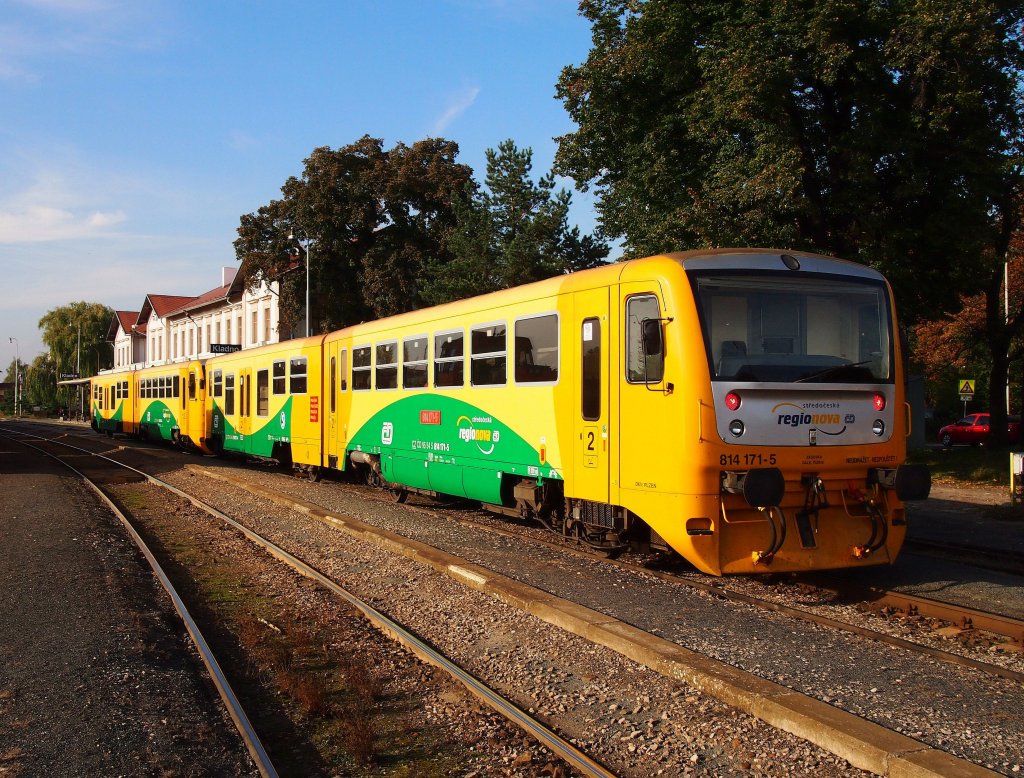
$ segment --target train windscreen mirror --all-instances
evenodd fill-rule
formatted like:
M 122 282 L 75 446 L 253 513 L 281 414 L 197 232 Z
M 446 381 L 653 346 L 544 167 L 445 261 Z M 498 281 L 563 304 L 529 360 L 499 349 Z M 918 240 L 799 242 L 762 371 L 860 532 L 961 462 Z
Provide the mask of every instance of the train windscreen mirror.
M 660 320 L 656 319 L 644 319 L 642 323 L 642 331 L 643 348 L 645 356 L 654 356 L 661 355 L 663 350 L 662 335 L 662 330 Z

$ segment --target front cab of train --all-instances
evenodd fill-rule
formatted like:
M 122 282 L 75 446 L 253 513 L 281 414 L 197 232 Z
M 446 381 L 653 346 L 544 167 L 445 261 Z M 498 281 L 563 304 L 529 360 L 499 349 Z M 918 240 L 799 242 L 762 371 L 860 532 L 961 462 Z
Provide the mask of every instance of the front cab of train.
M 686 541 L 710 569 L 724 574 L 816 570 L 893 562 L 906 536 L 906 501 L 926 498 L 931 485 L 927 468 L 905 463 L 910 421 L 890 287 L 878 273 L 864 266 L 815 255 L 751 252 L 689 259 L 683 262 L 702 335 L 710 396 L 703 398 L 698 461 L 710 483 L 717 483 L 717 494 L 694 497 L 685 527 Z

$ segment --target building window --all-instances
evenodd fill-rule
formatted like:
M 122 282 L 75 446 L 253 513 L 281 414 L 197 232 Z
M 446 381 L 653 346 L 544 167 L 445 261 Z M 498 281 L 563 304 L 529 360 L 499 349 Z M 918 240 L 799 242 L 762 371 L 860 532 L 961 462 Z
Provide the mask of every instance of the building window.
M 267 343 L 271 342 L 271 316 L 270 307 L 264 309 L 264 326 L 263 341 Z
M 434 340 L 434 384 L 435 388 L 460 387 L 464 385 L 464 335 L 462 331 L 435 334 Z
M 506 381 L 507 366 L 506 325 L 502 323 L 496 323 L 473 328 L 471 332 L 471 386 L 489 386 L 504 385 Z
M 254 310 L 252 313 L 252 323 L 250 337 L 251 335 L 251 344 L 254 345 L 258 342 L 259 338 L 258 321 L 258 311 Z
M 298 358 L 292 358 L 290 361 L 290 394 L 305 394 L 307 391 L 307 358 L 302 357 Z

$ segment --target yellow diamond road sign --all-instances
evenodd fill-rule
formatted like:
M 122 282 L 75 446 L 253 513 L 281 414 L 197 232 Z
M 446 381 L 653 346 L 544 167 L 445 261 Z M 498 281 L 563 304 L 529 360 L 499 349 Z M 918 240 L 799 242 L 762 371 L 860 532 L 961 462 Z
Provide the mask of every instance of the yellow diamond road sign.
M 975 379 L 961 379 L 960 384 L 959 393 L 963 395 L 968 394 L 973 395 L 975 392 Z

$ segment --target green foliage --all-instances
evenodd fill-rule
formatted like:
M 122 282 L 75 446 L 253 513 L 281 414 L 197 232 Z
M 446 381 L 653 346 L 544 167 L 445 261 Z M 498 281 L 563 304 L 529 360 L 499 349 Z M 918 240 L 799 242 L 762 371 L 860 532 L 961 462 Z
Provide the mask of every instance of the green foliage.
M 908 453 L 908 461 L 927 465 L 936 483 L 954 484 L 967 483 L 1009 486 L 1009 456 L 1006 449 L 982 447 L 962 447 L 958 446 L 948 450 L 940 449 L 921 449 Z
M 510 287 L 597 265 L 604 261 L 609 251 L 607 244 L 591 236 L 581 236 L 578 228 L 569 226 L 568 218 L 571 196 L 565 189 L 556 192 L 553 174 L 543 176 L 536 184 L 532 179 L 532 149 L 519 150 L 511 139 L 487 151 L 487 170 L 484 188 L 468 187 L 466 199 L 455 205 L 456 224 L 447 244 L 453 259 L 436 259 L 429 264 L 423 284 L 423 295 L 428 302 L 440 303 Z
M 436 138 L 384 150 L 382 140 L 366 136 L 342 149 L 318 148 L 306 159 L 302 178 L 289 178 L 282 188 L 283 197 L 241 218 L 235 247 L 248 287 L 253 288 L 265 279 L 281 281 L 280 313 L 284 327 L 293 326 L 302 316 L 305 291 L 304 255 L 297 260 L 288 253 L 297 243 L 288 239 L 289 228 L 296 227 L 299 237 L 311 239 L 311 280 L 317 292 L 311 319 L 314 331 L 323 332 L 371 318 L 410 310 L 423 304 L 419 281 L 426 261 L 449 258 L 445 239 L 455 222 L 454 209 L 471 179 L 472 169 L 455 162 L 459 147 L 452 141 Z
M 56 409 L 58 388 L 56 365 L 49 355 L 41 355 L 36 357 L 23 375 L 22 398 L 21 402 L 23 410 L 27 411 L 34 407 L 38 407 L 49 413 Z
M 37 323 L 42 332 L 42 338 L 49 351 L 49 356 L 54 362 L 57 372 L 65 373 L 74 372 L 78 363 L 80 331 L 81 377 L 94 376 L 99 369 L 109 368 L 112 360 L 112 347 L 106 340 L 109 327 L 115 312 L 104 304 L 79 301 L 50 310 Z
M 1020 78 L 1022 64 L 1020 3 L 988 0 L 774 2 L 637 0 L 582 0 L 581 13 L 592 22 L 593 46 L 585 64 L 564 68 L 556 90 L 579 129 L 558 139 L 557 168 L 583 187 L 596 186 L 603 234 L 624 237 L 627 253 L 636 255 L 702 246 L 771 245 L 833 253 L 879 267 L 893 283 L 905 317 L 912 320 L 955 306 L 957 293 L 989 283 L 991 268 L 1002 261 L 1019 218 L 1019 169 L 1022 137 Z

